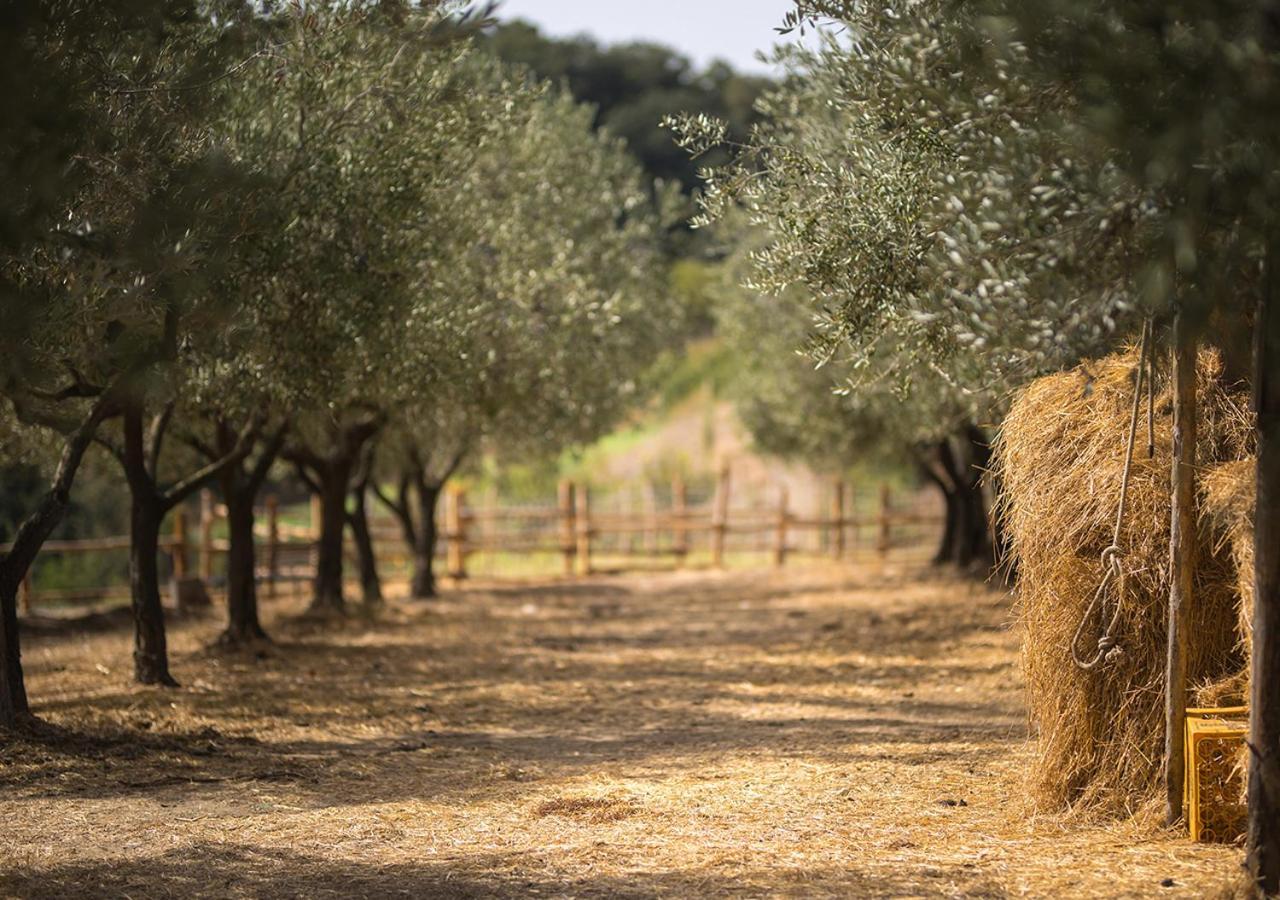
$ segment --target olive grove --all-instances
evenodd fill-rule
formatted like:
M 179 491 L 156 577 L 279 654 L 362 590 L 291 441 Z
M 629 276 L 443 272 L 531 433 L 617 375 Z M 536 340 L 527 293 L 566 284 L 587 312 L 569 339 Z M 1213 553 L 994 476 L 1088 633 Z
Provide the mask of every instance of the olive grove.
M 171 686 L 158 560 L 164 517 L 206 484 L 217 487 L 226 505 L 228 534 L 226 650 L 268 641 L 256 610 L 254 508 L 271 471 L 291 471 L 320 498 L 321 522 L 311 612 L 322 617 L 344 615 L 344 533 L 354 532 L 366 611 L 376 612 L 380 591 L 368 533 L 366 497 L 374 491 L 396 509 L 417 561 L 414 594 L 432 594 L 432 507 L 446 478 L 482 445 L 513 454 L 551 452 L 602 433 L 638 399 L 642 373 L 681 319 L 662 291 L 666 268 L 660 241 L 670 206 L 614 137 L 594 130 L 591 112 L 525 72 L 497 62 L 472 46 L 486 11 L 458 12 L 444 3 L 366 3 L 262 8 L 235 2 L 31 4 L 6 32 L 5 83 L 21 98 L 4 117 L 6 174 L 25 190 L 5 211 L 0 278 L 4 315 L 4 452 L 38 459 L 48 468 L 49 490 L 17 530 L 0 564 L 0 726 L 21 725 L 29 714 L 20 661 L 16 596 L 24 575 L 67 507 L 77 467 L 88 452 L 114 457 L 130 495 L 130 569 L 137 681 Z M 39 129 L 57 140 L 34 146 L 21 140 Z

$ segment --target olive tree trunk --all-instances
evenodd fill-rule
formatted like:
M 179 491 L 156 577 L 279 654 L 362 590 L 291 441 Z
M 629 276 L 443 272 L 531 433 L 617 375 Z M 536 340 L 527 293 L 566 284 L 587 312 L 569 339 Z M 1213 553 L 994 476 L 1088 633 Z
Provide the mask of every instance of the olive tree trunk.
M 251 466 L 245 461 L 226 467 L 219 478 L 222 494 L 228 510 L 227 601 L 227 626 L 218 638 L 217 645 L 225 649 L 239 649 L 271 641 L 260 622 L 256 584 L 255 504 L 272 465 L 279 454 L 284 440 L 285 427 L 281 425 L 268 440 Z M 217 452 L 229 452 L 234 436 L 224 420 L 217 424 Z
M 435 516 L 439 497 L 442 492 L 442 485 L 422 481 L 417 485 L 418 517 L 419 524 L 413 544 L 413 570 L 411 582 L 411 595 L 418 599 L 429 599 L 438 596 L 434 565 L 437 541 L 438 537 Z

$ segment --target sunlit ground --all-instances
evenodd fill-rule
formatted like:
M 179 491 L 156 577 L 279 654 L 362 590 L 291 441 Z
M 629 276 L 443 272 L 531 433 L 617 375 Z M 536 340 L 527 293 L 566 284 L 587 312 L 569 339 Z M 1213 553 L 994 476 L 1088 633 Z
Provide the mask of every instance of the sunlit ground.
M 1007 596 L 897 562 L 887 567 L 812 567 L 743 573 L 674 573 L 464 590 L 430 606 L 395 603 L 381 622 L 321 628 L 292 620 L 303 598 L 271 603 L 271 628 L 280 644 L 263 658 L 224 659 L 201 650 L 217 631 L 213 619 L 174 627 L 174 670 L 185 687 L 173 692 L 130 687 L 128 631 L 36 637 L 28 646 L 29 688 L 42 717 L 57 728 L 43 739 L 0 750 L 3 891 L 18 896 L 240 897 L 527 896 L 1202 896 L 1222 891 L 1236 875 L 1238 850 L 1193 845 L 1180 835 L 1133 823 L 1107 826 L 1027 813 L 1020 788 L 1028 740 Z

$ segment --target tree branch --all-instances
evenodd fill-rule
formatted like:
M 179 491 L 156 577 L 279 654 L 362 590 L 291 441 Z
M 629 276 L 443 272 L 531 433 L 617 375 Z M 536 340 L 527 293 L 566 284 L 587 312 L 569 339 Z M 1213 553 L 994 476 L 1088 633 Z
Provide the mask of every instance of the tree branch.
M 248 421 L 240 432 L 236 445 L 230 452 L 208 464 L 172 486 L 161 494 L 161 502 L 166 510 L 175 506 L 218 475 L 229 466 L 241 462 L 251 451 L 257 436 L 259 422 L 256 416 Z
M 76 473 L 97 428 L 114 411 L 115 391 L 113 385 L 96 401 L 78 427 L 67 439 L 50 487 L 35 510 L 23 520 L 7 553 L 0 557 L 0 575 L 4 580 L 4 590 L 9 591 L 16 590 L 43 544 L 64 516 L 70 500 L 70 490 Z
M 248 474 L 249 483 L 254 492 L 261 486 L 284 445 L 289 426 L 287 421 L 280 424 L 278 428 L 272 433 L 263 447 L 258 458 Z
M 402 473 L 398 485 L 398 501 L 386 495 L 376 479 L 371 480 L 370 485 L 376 498 L 396 517 L 408 542 L 415 543 L 417 531 L 414 522 L 408 499 L 410 480 L 407 474 Z
M 153 419 L 149 430 L 147 442 L 146 462 L 149 474 L 153 480 L 157 477 L 160 456 L 165 435 L 177 401 L 170 399 Z
M 306 464 L 295 459 L 294 461 L 295 472 L 297 476 L 313 494 L 320 494 L 321 490 L 318 478 L 314 480 L 306 470 Z

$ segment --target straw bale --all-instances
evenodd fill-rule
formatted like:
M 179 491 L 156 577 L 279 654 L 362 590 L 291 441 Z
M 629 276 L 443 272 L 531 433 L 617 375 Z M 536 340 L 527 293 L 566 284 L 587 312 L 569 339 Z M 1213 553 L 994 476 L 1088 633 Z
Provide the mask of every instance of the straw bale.
M 1124 577 L 1115 589 L 1121 603 L 1117 634 L 1122 655 L 1100 669 L 1085 672 L 1072 663 L 1071 640 L 1103 576 L 1101 553 L 1111 542 L 1120 495 L 1138 354 L 1132 349 L 1033 382 L 1015 398 L 998 440 L 997 463 L 1003 491 L 998 511 L 1008 531 L 1018 576 L 1018 606 L 1029 713 L 1038 742 L 1029 789 L 1040 805 L 1109 813 L 1132 812 L 1151 805 L 1158 793 L 1164 738 L 1163 700 L 1169 578 L 1170 489 L 1172 402 L 1167 376 L 1157 375 L 1153 455 L 1147 455 L 1145 422 L 1139 427 L 1125 516 L 1120 532 Z M 1189 679 L 1192 684 L 1218 681 L 1241 670 L 1242 658 L 1236 635 L 1236 572 L 1232 559 L 1204 521 L 1199 531 L 1195 602 L 1190 615 Z M 1243 392 L 1222 386 L 1222 367 L 1216 354 L 1206 350 L 1199 357 L 1197 461 L 1203 467 L 1243 458 L 1249 453 L 1251 425 Z M 1081 651 L 1087 655 L 1102 628 L 1096 617 L 1086 625 Z
M 1246 659 L 1251 651 L 1251 626 L 1254 580 L 1253 526 L 1254 519 L 1256 459 L 1250 457 L 1221 465 L 1207 471 L 1201 480 L 1202 516 L 1214 531 L 1218 547 L 1229 546 L 1236 568 L 1239 610 L 1238 633 Z

